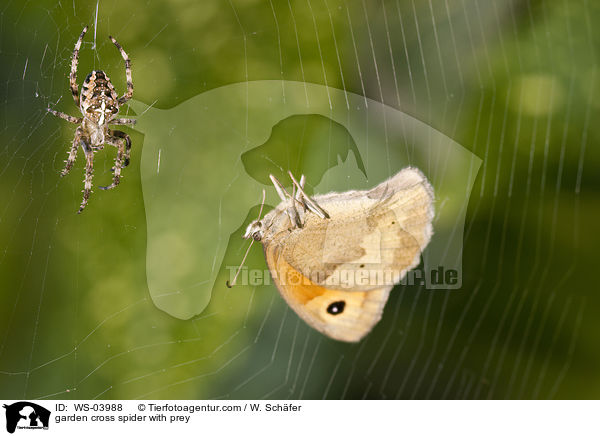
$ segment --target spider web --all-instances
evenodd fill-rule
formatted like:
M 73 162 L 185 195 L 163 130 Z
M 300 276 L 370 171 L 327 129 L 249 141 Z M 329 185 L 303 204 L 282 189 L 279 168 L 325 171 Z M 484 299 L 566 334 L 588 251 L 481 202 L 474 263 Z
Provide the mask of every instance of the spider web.
M 0 394 L 5 398 L 54 399 L 205 398 L 598 398 L 597 293 L 593 291 L 596 239 L 582 232 L 596 227 L 599 150 L 590 144 L 599 135 L 593 120 L 598 108 L 597 35 L 591 25 L 600 15 L 599 5 L 585 0 L 487 2 L 477 0 L 350 2 L 328 0 L 232 2 L 178 2 L 168 6 L 134 1 L 83 3 L 30 2 L 5 4 L 0 13 L 1 100 L 0 113 Z M 171 213 L 168 201 L 155 199 L 148 171 L 158 171 L 159 158 L 151 153 L 161 134 L 163 171 L 170 167 L 169 139 L 191 134 L 189 145 L 176 142 L 177 150 L 187 147 L 205 160 L 191 161 L 189 171 L 202 170 L 209 180 L 222 181 L 223 138 L 236 137 L 243 149 L 233 156 L 231 187 L 245 186 L 238 196 L 221 194 L 211 185 L 186 186 L 187 173 L 174 174 L 172 198 L 181 214 L 190 194 L 214 192 L 220 213 L 202 219 L 225 224 L 224 211 L 237 210 L 240 225 L 216 235 L 222 254 L 206 249 L 203 268 L 222 274 L 225 266 L 238 265 L 246 247 L 239 237 L 243 224 L 257 216 L 260 190 L 268 173 L 284 166 L 323 176 L 322 185 L 307 176 L 312 193 L 371 186 L 411 161 L 388 160 L 362 180 L 358 155 L 365 164 L 406 146 L 417 154 L 428 146 L 427 135 L 386 136 L 397 127 L 392 112 L 422 123 L 475 155 L 464 174 L 473 174 L 474 186 L 462 185 L 461 197 L 469 199 L 465 226 L 449 227 L 462 233 L 462 288 L 433 290 L 419 284 L 395 287 L 379 324 L 360 344 L 335 343 L 304 324 L 284 303 L 273 286 L 215 287 L 198 310 L 172 317 L 156 301 L 147 259 L 154 206 Z M 132 58 L 135 102 L 120 112 L 140 118 L 139 130 L 126 129 L 133 139 L 132 160 L 119 187 L 106 193 L 96 189 L 83 215 L 75 215 L 81 198 L 83 167 L 81 156 L 67 177 L 59 178 L 75 127 L 46 113 L 46 106 L 77 116 L 68 88 L 70 58 L 76 38 L 85 24 L 92 24 L 81 50 L 78 82 L 93 68 L 106 71 L 119 91 L 125 92 L 124 63 L 107 36 L 114 35 Z M 327 118 L 304 118 L 272 143 L 254 140 L 250 81 L 267 81 L 277 85 L 277 98 L 260 103 L 265 111 L 296 95 L 286 83 L 300 83 L 300 96 L 310 101 L 310 88 L 320 87 L 328 107 L 349 107 L 355 96 L 362 96 L 362 109 L 382 104 L 390 108 L 367 127 L 383 139 L 356 143 L 360 153 L 338 151 L 352 149 L 350 140 Z M 173 113 L 227 86 L 242 86 L 241 100 L 229 107 L 246 109 L 240 129 L 215 116 L 212 129 L 201 129 L 196 106 L 183 117 L 144 129 L 153 113 Z M 195 269 L 184 241 L 174 239 L 163 267 Z M 114 151 L 96 153 L 94 186 L 110 180 Z M 433 181 L 457 170 L 452 159 L 436 159 L 428 175 Z M 247 261 L 249 270 L 267 268 L 256 246 Z M 352 177 L 340 170 L 352 165 Z

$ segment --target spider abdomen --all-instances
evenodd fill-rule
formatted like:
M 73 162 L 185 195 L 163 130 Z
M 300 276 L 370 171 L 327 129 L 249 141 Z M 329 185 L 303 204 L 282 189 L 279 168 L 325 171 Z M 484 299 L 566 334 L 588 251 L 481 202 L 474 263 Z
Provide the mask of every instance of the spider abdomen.
M 118 113 L 118 96 L 108 76 L 102 71 L 92 71 L 85 79 L 82 87 L 81 96 L 81 111 L 85 117 L 99 125 L 106 124 L 112 117 Z

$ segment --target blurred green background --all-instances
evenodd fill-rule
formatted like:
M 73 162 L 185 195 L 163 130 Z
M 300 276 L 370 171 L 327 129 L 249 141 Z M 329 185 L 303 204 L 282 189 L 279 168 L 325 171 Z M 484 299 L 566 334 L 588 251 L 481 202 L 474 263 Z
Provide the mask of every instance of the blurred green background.
M 599 299 L 595 281 L 599 177 L 598 116 L 600 89 L 598 63 L 600 4 L 586 0 L 515 1 L 449 0 L 444 2 L 394 1 L 194 1 L 146 2 L 13 2 L 0 6 L 0 43 L 0 397 L 16 399 L 247 398 L 598 398 L 600 393 Z M 118 189 L 106 192 L 96 189 L 83 215 L 75 215 L 81 199 L 83 164 L 81 157 L 67 178 L 59 177 L 75 127 L 46 113 L 47 105 L 77 116 L 68 88 L 70 58 L 75 40 L 85 24 L 94 24 L 86 37 L 79 64 L 79 83 L 92 68 L 106 70 L 118 90 L 125 90 L 123 61 L 106 36 L 113 34 L 132 58 L 136 100 L 159 109 L 170 109 L 203 92 L 234 83 L 270 79 L 309 82 L 346 90 L 397 108 L 447 135 L 483 160 L 469 203 L 465 233 L 462 289 L 449 292 L 399 286 L 392 293 L 382 320 L 365 341 L 354 345 L 336 343 L 311 330 L 287 307 L 272 286 L 215 291 L 205 312 L 189 320 L 175 319 L 155 307 L 146 282 L 146 218 L 140 171 L 144 135 L 131 129 L 132 160 Z M 95 156 L 95 184 L 108 182 L 114 153 L 107 149 Z M 224 264 L 236 265 L 245 249 L 236 232 L 229 241 Z M 313 150 L 322 137 L 309 135 L 295 146 Z M 260 250 L 254 250 L 248 265 L 265 268 Z M 259 183 L 270 168 L 267 163 L 253 175 Z M 250 209 L 246 219 L 257 216 L 258 208 Z M 207 150 L 207 156 L 217 156 L 220 150 Z

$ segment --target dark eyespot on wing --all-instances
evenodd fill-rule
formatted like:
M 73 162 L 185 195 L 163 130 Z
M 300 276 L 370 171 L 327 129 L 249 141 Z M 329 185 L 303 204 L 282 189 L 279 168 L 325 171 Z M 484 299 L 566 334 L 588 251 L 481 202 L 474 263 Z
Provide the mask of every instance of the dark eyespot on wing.
M 332 315 L 338 315 L 342 313 L 343 313 L 345 306 L 345 301 L 341 300 L 342 301 L 337 301 L 330 304 L 327 308 L 327 312 Z

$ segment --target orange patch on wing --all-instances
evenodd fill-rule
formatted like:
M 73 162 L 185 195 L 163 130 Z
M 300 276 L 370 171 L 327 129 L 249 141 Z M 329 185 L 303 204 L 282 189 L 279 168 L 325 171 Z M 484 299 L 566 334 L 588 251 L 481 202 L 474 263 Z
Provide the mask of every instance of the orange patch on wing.
M 379 320 L 391 287 L 385 287 L 367 292 L 356 291 L 350 292 L 326 288 L 316 284 L 306 277 L 284 260 L 283 256 L 279 256 L 277 247 L 264 247 L 266 260 L 280 293 L 293 310 L 312 327 L 334 339 L 349 342 L 356 342 L 366 335 Z M 328 311 L 330 304 L 344 302 L 344 309 L 338 314 Z
M 316 284 L 302 274 L 283 259 L 283 257 L 279 257 L 275 262 L 278 281 L 282 287 L 284 287 L 286 292 L 293 296 L 296 301 L 304 305 L 315 298 L 322 295 L 329 290 Z

